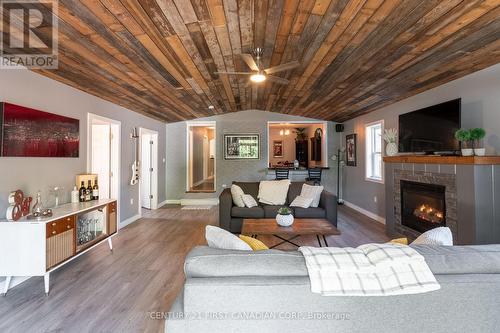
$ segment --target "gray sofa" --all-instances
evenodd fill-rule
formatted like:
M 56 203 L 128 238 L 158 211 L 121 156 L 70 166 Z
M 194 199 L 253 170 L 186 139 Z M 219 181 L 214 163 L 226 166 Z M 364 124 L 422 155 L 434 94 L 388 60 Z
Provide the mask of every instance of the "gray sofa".
M 500 325 L 500 245 L 437 247 L 420 245 L 413 247 L 423 255 L 441 285 L 441 290 L 423 294 L 382 297 L 326 297 L 311 293 L 308 274 L 302 255 L 296 251 L 289 252 L 274 250 L 252 252 L 214 249 L 206 247 L 195 247 L 187 256 L 184 267 L 186 279 L 183 289 L 170 310 L 166 325 L 167 333 L 212 332 L 257 332 L 261 333 L 290 332 L 313 332 L 317 333 L 344 332 L 498 332 Z
M 221 194 L 219 198 L 219 223 L 222 228 L 234 233 L 241 233 L 242 223 L 244 218 L 251 218 L 255 219 L 264 218 L 275 218 L 277 214 L 277 210 L 282 206 L 259 204 L 259 206 L 250 208 L 244 207 L 238 207 L 233 204 L 230 188 L 226 188 Z M 324 190 L 321 196 L 319 207 L 302 208 L 298 207 L 291 207 L 292 213 L 296 218 L 322 218 L 326 219 L 335 226 L 337 226 L 337 200 L 336 196 L 329 192 Z M 251 194 L 258 203 L 259 182 L 233 182 L 233 184 L 240 186 L 245 194 Z M 285 206 L 287 206 L 300 194 L 304 182 L 292 182 L 289 189 Z

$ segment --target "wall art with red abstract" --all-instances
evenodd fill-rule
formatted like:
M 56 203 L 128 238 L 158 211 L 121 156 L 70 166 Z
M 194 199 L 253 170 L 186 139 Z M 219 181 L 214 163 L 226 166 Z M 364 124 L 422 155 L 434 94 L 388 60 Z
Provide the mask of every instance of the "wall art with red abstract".
M 0 131 L 1 147 L 0 156 L 7 157 L 79 157 L 79 120 L 8 103 L 2 102 L 0 105 Z

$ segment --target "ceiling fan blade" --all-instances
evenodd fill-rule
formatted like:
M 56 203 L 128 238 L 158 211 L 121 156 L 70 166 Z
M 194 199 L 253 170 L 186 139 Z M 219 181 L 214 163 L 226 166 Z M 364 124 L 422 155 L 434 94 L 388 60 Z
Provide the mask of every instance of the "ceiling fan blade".
M 248 54 L 239 54 L 251 70 L 255 71 L 259 71 L 259 68 L 256 63 L 252 55 Z
M 220 71 L 216 71 L 218 72 L 214 72 L 214 74 L 218 74 L 233 75 L 251 75 L 255 73 L 247 72 L 230 72 Z
M 297 67 L 301 64 L 297 61 L 293 61 L 291 62 L 275 66 L 264 70 L 265 73 L 268 74 L 272 74 L 274 73 L 292 69 Z
M 267 78 L 271 81 L 280 84 L 288 84 L 289 82 L 289 80 L 279 77 L 275 76 L 267 75 Z

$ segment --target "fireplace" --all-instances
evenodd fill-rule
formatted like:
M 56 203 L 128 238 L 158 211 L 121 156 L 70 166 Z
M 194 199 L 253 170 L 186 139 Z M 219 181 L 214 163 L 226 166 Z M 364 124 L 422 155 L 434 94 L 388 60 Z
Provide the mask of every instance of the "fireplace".
M 446 226 L 446 205 L 445 194 L 446 190 L 445 186 L 402 180 L 400 181 L 401 191 L 401 224 L 418 232 L 422 233 L 428 230 L 438 227 Z

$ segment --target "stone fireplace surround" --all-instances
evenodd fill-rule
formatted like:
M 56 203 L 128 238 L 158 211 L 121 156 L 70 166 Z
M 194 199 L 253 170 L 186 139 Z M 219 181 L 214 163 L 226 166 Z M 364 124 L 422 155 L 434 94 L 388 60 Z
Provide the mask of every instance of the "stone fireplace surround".
M 454 239 L 457 239 L 458 235 L 457 214 L 457 195 L 456 178 L 454 174 L 445 174 L 421 171 L 407 170 L 394 170 L 394 177 L 393 191 L 394 195 L 394 216 L 395 220 L 394 229 L 395 231 L 412 239 L 416 238 L 420 233 L 406 226 L 401 223 L 401 190 L 400 181 L 404 180 L 427 184 L 433 184 L 445 186 L 445 194 L 446 210 L 445 214 L 446 218 L 446 226 L 451 229 Z
M 412 155 L 404 156 L 384 157 L 385 179 L 385 191 L 386 233 L 394 238 L 405 234 L 411 241 L 420 234 L 416 231 L 401 225 L 401 195 L 400 180 L 404 179 L 417 182 L 442 185 L 446 187 L 445 197 L 446 205 L 446 224 L 452 231 L 454 244 L 458 245 L 479 244 L 500 244 L 500 156 L 472 157 L 449 157 Z

